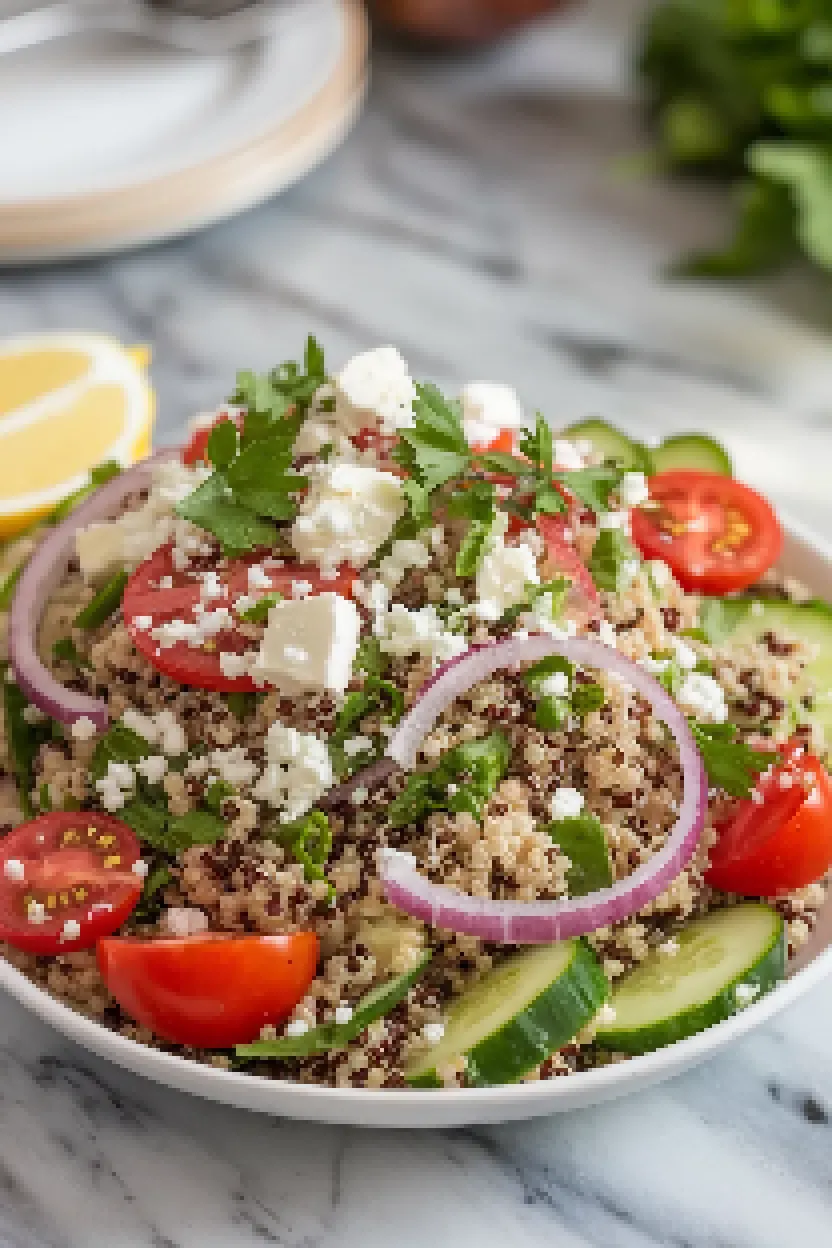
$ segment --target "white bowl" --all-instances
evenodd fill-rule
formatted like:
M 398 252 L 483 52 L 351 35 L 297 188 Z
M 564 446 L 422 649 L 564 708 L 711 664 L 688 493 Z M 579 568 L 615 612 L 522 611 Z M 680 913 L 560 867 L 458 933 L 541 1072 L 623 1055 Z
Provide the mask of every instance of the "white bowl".
M 832 900 L 824 908 L 810 940 L 780 986 L 736 1016 L 690 1038 L 650 1054 L 596 1070 L 543 1082 L 478 1089 L 436 1090 L 402 1090 L 336 1089 L 291 1083 L 220 1070 L 151 1049 L 113 1033 L 56 1001 L 0 958 L 0 985 L 41 1019 L 96 1054 L 159 1083 L 216 1101 L 275 1115 L 331 1123 L 381 1127 L 426 1128 L 491 1123 L 528 1118 L 586 1106 L 631 1093 L 682 1072 L 776 1015 L 832 972 Z M 832 548 L 795 523 L 787 521 L 783 568 L 808 585 L 816 595 L 832 600 Z

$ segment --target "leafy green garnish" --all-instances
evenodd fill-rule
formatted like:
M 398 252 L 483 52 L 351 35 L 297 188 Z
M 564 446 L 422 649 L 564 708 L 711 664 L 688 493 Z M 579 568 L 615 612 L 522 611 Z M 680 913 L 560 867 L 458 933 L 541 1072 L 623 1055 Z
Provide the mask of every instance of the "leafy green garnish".
M 52 647 L 52 656 L 55 661 L 67 662 L 78 668 L 92 668 L 92 664 L 78 649 L 71 637 L 64 637 L 57 640 Z
M 107 774 L 109 762 L 136 764 L 153 753 L 153 749 L 148 741 L 120 721 L 116 721 L 111 724 L 106 733 L 99 738 L 95 747 L 90 766 L 90 775 L 93 781 L 101 779 Z
M 31 794 L 34 783 L 34 765 L 40 746 L 53 736 L 53 728 L 49 720 L 29 724 L 24 715 L 28 702 L 18 686 L 6 677 L 3 683 L 3 700 L 6 740 L 8 751 L 13 768 L 22 811 L 27 818 L 32 818 L 35 812 Z
M 0 611 L 4 611 L 8 610 L 11 604 L 17 584 L 28 560 L 23 558 L 8 574 L 0 586 Z
M 536 603 L 546 597 L 550 597 L 550 609 L 549 614 L 552 619 L 557 619 L 561 613 L 571 583 L 569 579 L 562 577 L 557 577 L 552 580 L 538 585 L 528 584 L 526 588 L 526 596 L 524 600 L 507 609 L 500 618 L 498 624 L 503 627 L 513 626 L 520 615 L 533 609 Z
M 122 473 L 122 467 L 117 461 L 109 460 L 97 465 L 90 471 L 88 484 L 83 486 L 56 505 L 46 518 L 46 523 L 55 526 L 74 510 L 77 505 L 96 489 Z
M 327 816 L 321 811 L 313 810 L 293 821 L 281 824 L 272 832 L 272 839 L 287 848 L 304 869 L 304 877 L 307 882 L 326 879 L 324 869 L 332 848 L 332 831 Z M 334 897 L 334 890 L 327 880 L 330 900 Z
M 713 724 L 690 720 L 690 726 L 704 763 L 710 786 L 721 789 L 732 797 L 749 797 L 758 775 L 779 759 L 777 753 L 756 751 L 737 738 L 737 727 L 730 723 Z
M 278 1037 L 274 1040 L 264 1040 L 236 1047 L 236 1057 L 243 1059 L 280 1059 L 305 1057 L 346 1047 L 373 1023 L 389 1014 L 406 996 L 410 989 L 418 980 L 431 960 L 432 952 L 428 950 L 415 967 L 394 977 L 366 993 L 354 1007 L 352 1017 L 348 1023 L 325 1023 L 311 1029 L 302 1035 Z
M 254 691 L 230 691 L 225 696 L 226 702 L 231 713 L 242 722 L 254 713 L 262 695 Z
M 450 514 L 465 516 L 469 522 L 468 530 L 459 547 L 455 567 L 456 575 L 461 578 L 474 577 L 480 561 L 487 548 L 492 533 L 497 513 L 495 486 L 490 482 L 477 480 L 472 483 L 469 488 L 459 491 L 450 502 L 448 508 Z
M 588 567 L 594 583 L 598 589 L 612 593 L 620 592 L 626 589 L 632 582 L 635 569 L 639 562 L 638 553 L 627 535 L 620 529 L 603 528 L 599 531 L 590 556 Z
M 597 816 L 588 812 L 583 812 L 579 815 L 553 821 L 545 829 L 564 855 L 571 859 L 566 878 L 569 897 L 583 896 L 611 885 L 613 880 L 609 854 L 602 825 Z
M 94 596 L 91 600 L 75 617 L 73 626 L 85 630 L 91 630 L 103 624 L 120 606 L 128 579 L 127 571 L 121 570 L 112 577 Z
M 374 677 L 367 677 L 363 689 L 347 693 L 337 715 L 328 745 L 335 770 L 340 777 L 349 776 L 378 757 L 384 750 L 386 738 L 380 734 L 374 734 L 371 739 L 372 746 L 356 753 L 349 753 L 345 748 L 347 742 L 360 734 L 360 722 L 369 715 L 380 712 L 385 720 L 391 724 L 396 725 L 404 712 L 404 696 L 394 683 Z
M 326 381 L 323 353 L 312 336 L 307 340 L 303 369 L 291 360 L 264 376 L 248 372 L 238 374 L 236 389 L 231 401 L 245 408 L 243 431 L 240 435 L 231 420 L 222 421 L 213 429 L 208 443 L 208 454 L 214 469 L 212 475 L 177 507 L 178 514 L 215 535 L 227 555 L 239 555 L 260 546 L 273 546 L 277 539 L 277 524 L 292 520 L 297 511 L 297 493 L 309 484 L 306 478 L 292 470 L 293 446 L 315 393 Z
M 283 595 L 277 592 L 273 592 L 265 595 L 250 607 L 238 612 L 239 618 L 248 622 L 263 623 L 267 621 L 269 612 L 274 605 L 283 600 Z
M 388 817 L 393 828 L 421 822 L 429 814 L 436 811 L 467 812 L 480 819 L 486 804 L 507 772 L 510 758 L 510 744 L 502 732 L 494 731 L 487 737 L 461 744 L 447 751 L 436 767 L 429 771 L 409 773 L 404 790 L 390 803 Z
M 38 800 L 39 811 L 41 814 L 48 813 L 52 810 L 52 803 L 50 790 L 48 782 L 44 781 L 40 786 Z
M 152 924 L 158 921 L 164 907 L 163 892 L 174 879 L 169 867 L 165 862 L 160 862 L 149 871 L 145 880 L 141 896 L 137 905 L 131 916 L 131 920 L 145 924 Z
M 208 810 L 216 815 L 220 815 L 223 803 L 229 798 L 235 796 L 236 791 L 232 785 L 219 778 L 213 778 L 207 786 L 203 799 L 204 805 Z
M 224 838 L 227 832 L 227 825 L 221 818 L 209 811 L 197 810 L 178 816 L 170 815 L 165 802 L 148 796 L 138 796 L 128 801 L 118 813 L 118 817 L 130 826 L 142 842 L 157 851 L 173 856 L 196 845 L 211 845 Z
M 401 430 L 394 457 L 419 484 L 429 493 L 453 479 L 461 476 L 470 465 L 472 455 L 463 430 L 461 406 L 457 401 L 446 400 L 434 385 L 417 385 L 417 396 L 413 404 L 414 426 Z
M 664 167 L 711 172 L 738 182 L 738 221 L 733 240 L 725 249 L 689 257 L 679 268 L 685 274 L 722 277 L 761 271 L 780 264 L 799 248 L 819 267 L 832 269 L 832 112 L 829 83 L 830 12 L 826 0 L 774 0 L 721 3 L 716 0 L 670 0 L 652 9 L 645 30 L 640 63 L 657 132 L 659 157 Z
M 606 699 L 606 694 L 603 686 L 595 682 L 577 684 L 571 695 L 571 706 L 573 714 L 578 718 L 582 718 L 591 713 L 598 711 L 604 706 Z

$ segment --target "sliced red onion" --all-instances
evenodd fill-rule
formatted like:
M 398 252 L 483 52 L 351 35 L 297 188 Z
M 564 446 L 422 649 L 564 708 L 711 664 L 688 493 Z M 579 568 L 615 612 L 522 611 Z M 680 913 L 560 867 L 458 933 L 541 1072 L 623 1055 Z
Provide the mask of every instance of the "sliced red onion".
M 458 697 L 495 672 L 558 654 L 576 665 L 608 670 L 649 701 L 655 714 L 665 722 L 677 744 L 683 776 L 683 794 L 678 817 L 663 848 L 626 878 L 586 896 L 554 901 L 520 902 L 469 896 L 447 886 L 435 884 L 420 874 L 412 855 L 384 850 L 380 869 L 389 902 L 433 926 L 503 943 L 546 943 L 577 936 L 614 923 L 637 912 L 663 892 L 691 858 L 701 836 L 707 807 L 707 785 L 703 763 L 684 715 L 664 689 L 640 667 L 603 643 L 582 638 L 559 640 L 545 634 L 476 646 L 443 665 L 425 685 L 418 699 L 391 739 L 387 754 L 402 767 L 412 769 L 420 744 L 448 706 Z
M 88 718 L 99 732 L 105 730 L 109 721 L 108 702 L 68 689 L 59 683 L 41 660 L 37 651 L 37 635 L 42 617 L 50 597 L 63 578 L 75 552 L 75 538 L 78 531 L 91 524 L 105 522 L 118 514 L 129 497 L 151 486 L 154 468 L 164 462 L 181 457 L 180 449 L 172 448 L 154 454 L 103 485 L 71 511 L 61 523 L 49 531 L 36 548 L 20 577 L 9 613 L 9 657 L 16 681 L 29 700 L 45 714 L 62 723 L 70 725 L 82 718 Z

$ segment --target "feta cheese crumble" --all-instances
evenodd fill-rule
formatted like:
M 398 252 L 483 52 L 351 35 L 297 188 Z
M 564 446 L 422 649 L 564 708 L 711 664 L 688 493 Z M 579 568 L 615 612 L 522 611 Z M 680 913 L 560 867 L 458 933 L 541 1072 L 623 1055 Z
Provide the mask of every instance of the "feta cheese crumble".
M 280 810 L 283 822 L 291 821 L 306 813 L 334 782 L 334 775 L 327 744 L 312 734 L 303 733 L 276 720 L 268 732 L 265 739 L 267 764 L 254 790 L 254 796 Z
M 350 681 L 360 638 L 361 618 L 353 601 L 334 593 L 324 593 L 307 598 L 282 600 L 271 607 L 259 650 L 250 670 L 256 683 L 301 689 L 343 693 Z
M 551 799 L 550 811 L 553 819 L 565 819 L 579 816 L 584 808 L 585 800 L 582 794 L 574 788 L 564 786 L 556 790 Z
M 92 720 L 88 717 L 82 715 L 71 724 L 70 731 L 71 736 L 76 740 L 81 741 L 87 741 L 92 739 L 96 734 L 97 730 Z
M 365 465 L 337 461 L 323 466 L 314 478 L 291 529 L 290 540 L 300 559 L 318 564 L 324 578 L 333 579 L 341 562 L 346 562 L 355 568 L 364 567 L 390 535 L 396 522 L 406 510 L 401 480 L 393 474 Z
M 723 690 L 717 681 L 707 673 L 689 672 L 684 681 L 677 695 L 677 702 L 682 709 L 698 718 L 716 723 L 726 722 L 728 715 L 728 711 Z
M 23 882 L 25 878 L 25 869 L 24 864 L 21 860 L 10 858 L 5 861 L 4 866 L 4 875 L 6 879 L 15 882 Z
M 395 603 L 381 621 L 382 631 L 379 639 L 382 650 L 395 657 L 404 658 L 416 653 L 429 658 L 435 665 L 463 652 L 468 647 L 464 636 L 446 630 L 434 606 L 427 605 L 417 610 L 409 610 L 399 603 Z
M 510 608 L 523 603 L 528 597 L 530 586 L 538 586 L 540 582 L 536 556 L 530 545 L 524 542 L 514 546 L 506 546 L 500 536 L 482 557 L 476 572 L 476 588 L 477 600 L 474 610 L 481 620 L 496 621 Z
M 469 444 L 483 446 L 493 442 L 502 429 L 521 430 L 525 427 L 526 421 L 517 393 L 511 386 L 496 382 L 477 381 L 468 383 L 462 390 L 461 397 L 464 432 Z
M 357 355 L 350 359 L 335 378 L 335 422 L 346 434 L 355 434 L 365 427 L 378 425 L 383 433 L 391 435 L 401 428 L 411 426 L 413 422 L 412 405 L 417 393 L 405 360 L 394 346 L 382 346 Z

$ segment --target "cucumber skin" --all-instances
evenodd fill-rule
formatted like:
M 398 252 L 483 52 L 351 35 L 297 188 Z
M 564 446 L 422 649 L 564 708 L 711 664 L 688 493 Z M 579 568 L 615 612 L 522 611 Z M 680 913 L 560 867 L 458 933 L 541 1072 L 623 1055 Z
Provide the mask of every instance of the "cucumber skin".
M 584 438 L 591 443 L 596 450 L 608 457 L 618 459 L 624 471 L 640 471 L 649 476 L 655 471 L 652 454 L 648 448 L 599 418 L 591 418 L 571 425 L 564 429 L 559 436 L 571 441 Z
M 733 477 L 733 466 L 729 455 L 719 443 L 706 435 L 696 434 L 680 434 L 666 438 L 656 450 L 652 451 L 656 474 L 668 471 L 686 470 L 710 472 L 729 477 Z
M 780 919 L 773 941 L 753 966 L 739 975 L 707 1002 L 694 1006 L 678 1015 L 637 1029 L 616 1031 L 614 1023 L 599 1027 L 595 1037 L 595 1047 L 602 1051 L 623 1053 L 634 1056 L 657 1050 L 701 1032 L 739 1012 L 774 988 L 784 977 L 787 958 L 786 924 Z M 745 1005 L 738 1005 L 734 990 L 740 984 L 759 987 L 759 992 Z M 610 1002 L 614 1005 L 614 991 Z
M 515 1082 L 571 1040 L 577 1032 L 591 1020 L 609 996 L 610 986 L 593 951 L 587 942 L 581 939 L 575 942 L 573 959 L 559 977 L 523 1010 L 522 1014 L 514 1017 L 466 1053 L 466 1081 L 469 1086 L 488 1087 Z M 435 1070 L 430 1069 L 408 1078 L 410 1086 L 424 1088 L 439 1088 L 443 1086 Z

